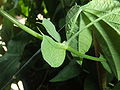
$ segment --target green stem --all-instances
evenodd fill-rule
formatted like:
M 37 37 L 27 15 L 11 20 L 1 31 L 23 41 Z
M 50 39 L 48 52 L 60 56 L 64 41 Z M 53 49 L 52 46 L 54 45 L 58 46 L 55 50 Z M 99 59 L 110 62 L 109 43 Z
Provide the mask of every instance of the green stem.
M 22 29 L 28 33 L 41 40 L 43 39 L 43 36 L 38 33 L 37 33 L 31 29 L 20 23 L 19 21 L 15 19 L 3 10 L 1 9 L 0 8 L 0 13 L 5 17 L 11 21 L 11 22 L 15 24 Z M 90 60 L 99 61 L 105 61 L 105 59 L 101 58 L 99 58 L 87 55 L 83 54 L 72 48 L 66 45 L 65 47 L 67 47 L 66 50 L 67 50 L 81 57 L 81 58 L 85 58 Z M 98 20 L 97 19 L 97 21 L 98 21 Z M 88 27 L 88 26 L 87 25 L 87 27 Z
M 87 55 L 83 54 L 72 48 L 68 46 L 67 50 L 75 54 L 76 55 L 80 56 L 81 58 L 85 58 L 90 60 L 99 61 L 105 61 L 105 59 L 103 58 L 99 58 Z
M 29 28 L 22 24 L 16 19 L 15 19 L 3 10 L 0 8 L 0 14 L 1 14 L 8 19 L 13 23 L 15 24 L 22 29 L 33 36 L 42 40 L 43 37 L 41 37 L 43 36 Z

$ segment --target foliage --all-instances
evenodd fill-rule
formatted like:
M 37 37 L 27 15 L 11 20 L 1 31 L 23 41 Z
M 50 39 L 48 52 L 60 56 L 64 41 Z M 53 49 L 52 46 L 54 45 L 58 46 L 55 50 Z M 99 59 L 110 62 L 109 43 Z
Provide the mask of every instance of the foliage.
M 1 70 L 0 79 L 0 90 L 10 90 L 11 83 L 15 83 L 22 79 L 25 90 L 62 90 L 60 89 L 69 90 L 77 89 L 86 90 L 116 90 L 120 89 L 119 85 L 120 75 L 120 47 L 119 49 L 120 41 L 120 14 L 119 16 L 120 10 L 120 5 L 119 1 L 113 0 L 91 0 L 93 1 L 85 0 L 39 0 L 7 0 L 1 4 L 0 3 L 1 8 L 0 9 L 0 13 L 4 18 L 0 20 L 0 25 L 2 22 L 2 28 L 0 32 L 1 42 L 4 42 L 6 47 L 7 47 L 7 51 L 5 51 L 2 43 L 0 46 L 0 54 L 3 54 L 0 58 L 0 72 Z M 26 19 L 25 25 L 21 24 L 15 17 L 18 16 Z M 42 20 L 37 17 L 39 15 L 43 15 L 44 18 Z

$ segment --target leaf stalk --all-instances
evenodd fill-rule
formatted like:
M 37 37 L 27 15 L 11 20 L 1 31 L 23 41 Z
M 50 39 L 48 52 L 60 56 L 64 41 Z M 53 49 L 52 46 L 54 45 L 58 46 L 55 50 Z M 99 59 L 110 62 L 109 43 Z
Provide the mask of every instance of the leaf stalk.
M 33 36 L 41 40 L 43 40 L 43 36 L 36 32 L 26 26 L 22 24 L 16 19 L 14 18 L 5 11 L 0 8 L 0 14 L 1 14 L 8 19 L 13 23 L 15 24 L 22 29 Z M 103 58 L 99 58 L 87 55 L 81 53 L 74 49 L 69 46 L 66 45 L 65 47 L 67 47 L 66 50 L 67 50 L 81 57 L 81 58 L 85 58 L 90 60 L 99 61 L 105 61 L 105 59 Z M 84 28 L 84 29 L 89 27 L 90 26 L 94 23 L 102 19 L 103 17 L 96 20 L 92 23 L 91 23 Z M 79 35 L 77 34 L 81 32 L 77 32 L 71 39 L 75 37 L 77 35 Z M 107 16 L 107 15 L 106 14 L 106 16 Z M 69 39 L 69 41 L 70 41 L 70 40 Z

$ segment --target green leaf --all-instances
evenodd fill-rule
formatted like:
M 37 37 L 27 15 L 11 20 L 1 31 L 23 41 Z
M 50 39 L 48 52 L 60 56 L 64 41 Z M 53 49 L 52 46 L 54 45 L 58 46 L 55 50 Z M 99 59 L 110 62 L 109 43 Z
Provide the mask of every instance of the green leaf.
M 80 33 L 79 34 L 79 42 L 78 40 L 79 44 L 79 47 L 78 45 L 79 49 L 79 52 L 83 53 L 83 54 L 87 52 L 89 49 L 91 45 L 92 41 L 92 35 L 90 30 L 88 29 L 86 29 Z M 82 16 L 81 14 L 80 19 L 80 23 L 79 30 L 81 30 L 85 27 L 87 22 L 89 22 L 85 19 L 87 18 L 83 16 L 85 15 Z
M 96 35 L 97 39 L 99 42 L 100 46 L 102 50 L 102 52 L 108 63 L 108 64 L 110 67 L 115 76 L 120 80 L 120 67 L 119 69 L 120 61 L 120 47 L 119 49 L 120 41 L 120 22 L 119 18 L 120 18 L 119 14 L 120 10 L 120 3 L 116 1 L 110 0 L 94 0 L 92 1 L 88 4 L 82 7 L 83 11 L 83 12 L 90 21 L 93 22 L 97 19 L 107 14 L 112 13 L 108 16 L 103 18 L 102 19 L 100 22 L 94 23 L 94 28 L 91 28 L 96 31 L 94 31 Z
M 120 18 L 119 14 L 120 10 L 120 8 L 118 8 L 120 5 L 120 3 L 118 1 L 108 0 L 105 1 L 101 0 L 94 0 L 92 1 L 88 4 L 82 7 L 83 11 L 93 14 L 98 17 L 100 17 L 107 14 L 111 13 L 113 13 L 108 16 L 103 18 L 102 20 L 104 21 L 109 25 L 120 34 L 120 26 L 119 28 L 120 24 L 120 20 L 117 18 Z
M 27 4 L 31 2 L 27 0 L 26 1 L 20 0 L 18 0 L 18 4 L 17 6 L 19 10 L 20 8 L 21 13 L 22 13 L 26 16 L 30 15 L 29 14 L 29 12 L 31 8 L 28 6 L 24 4 Z M 17 1 L 17 0 L 16 0 L 16 1 Z
M 52 67 L 59 67 L 64 61 L 66 53 L 66 49 L 64 45 L 65 44 L 58 43 L 53 40 L 53 39 L 48 36 L 45 36 L 44 34 L 43 39 L 41 46 L 41 49 L 44 60 Z
M 79 75 L 81 71 L 80 68 L 76 62 L 72 61 L 68 64 L 68 65 L 63 68 L 54 78 L 49 81 L 54 82 L 56 82 L 65 81 L 75 77 Z
M 1 71 L 0 76 L 0 90 L 12 77 L 13 79 L 13 76 L 18 69 L 20 65 L 20 63 L 18 59 L 20 59 L 20 56 L 19 58 L 13 59 L 6 61 L 1 62 L 0 65 L 0 73 Z
M 77 31 L 78 31 L 79 27 L 77 19 L 78 19 L 79 15 L 80 14 L 82 10 L 81 10 L 80 6 L 76 5 L 72 7 L 68 12 L 66 18 L 66 28 L 65 26 L 66 30 L 66 35 L 68 41 Z M 77 45 L 78 41 L 77 43 L 77 38 L 75 38 L 71 41 L 70 46 L 76 50 L 77 50 Z
M 112 73 L 111 69 L 106 61 L 102 62 L 101 63 L 105 70 L 109 72 L 110 73 Z
M 73 36 L 79 31 L 81 31 L 86 25 L 86 23 L 87 25 L 89 21 L 85 19 L 87 18 L 82 15 L 80 15 L 82 11 L 81 7 L 77 5 L 76 5 L 72 7 L 67 14 L 66 19 L 66 24 L 67 22 L 66 28 L 67 32 L 66 35 L 68 40 Z M 80 33 L 79 34 L 77 37 L 72 39 L 70 43 L 70 46 L 81 53 L 84 54 L 88 51 L 91 45 L 92 41 L 92 35 L 90 30 L 86 28 L 85 30 Z M 80 64 L 82 64 L 83 61 L 81 57 L 79 63 Z M 76 55 L 72 54 L 72 55 L 76 57 Z
M 61 40 L 59 33 L 57 32 L 55 27 L 51 21 L 47 19 L 44 18 L 42 23 L 44 27 L 45 27 L 47 31 L 56 41 L 60 42 Z
M 68 13 L 66 17 L 66 21 L 67 25 L 66 28 L 67 32 L 66 36 L 67 34 L 67 36 L 68 41 L 73 35 L 75 35 L 76 32 L 80 31 L 85 27 L 88 22 L 84 16 L 82 15 L 80 15 L 82 11 L 81 7 L 77 5 L 76 5 L 72 7 Z M 92 38 L 91 31 L 88 29 L 86 29 L 80 33 L 79 34 L 76 38 L 72 39 L 70 43 L 70 46 L 82 53 L 84 54 L 85 53 L 88 51 L 90 47 L 92 42 Z
M 16 37 L 9 41 L 8 44 L 8 50 L 0 59 L 0 89 L 10 80 L 18 69 L 20 65 L 20 61 L 25 47 L 26 45 L 27 44 L 28 44 L 31 39 L 31 36 L 24 32 L 20 32 L 17 36 L 16 34 Z

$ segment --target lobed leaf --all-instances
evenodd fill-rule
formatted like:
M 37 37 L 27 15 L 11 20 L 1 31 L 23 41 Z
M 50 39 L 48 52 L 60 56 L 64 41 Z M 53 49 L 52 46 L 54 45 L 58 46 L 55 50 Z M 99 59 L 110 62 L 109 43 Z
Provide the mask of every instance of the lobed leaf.
M 82 42 L 79 41 L 78 37 L 79 37 L 81 33 L 83 36 L 86 29 L 89 31 L 92 30 L 95 34 L 96 38 L 97 36 L 97 41 L 98 41 L 102 51 L 100 53 L 104 54 L 103 55 L 107 60 L 109 66 L 112 71 L 116 77 L 120 80 L 120 67 L 119 69 L 120 61 L 120 47 L 119 49 L 120 41 L 120 14 L 119 16 L 120 10 L 120 3 L 118 1 L 108 0 L 92 0 L 92 1 L 85 5 L 81 7 L 76 5 L 73 7 L 74 9 L 71 9 L 70 13 L 71 12 L 73 12 L 72 10 L 74 10 L 76 8 L 76 13 L 73 13 L 76 15 L 77 11 L 78 12 L 81 8 L 83 10 L 78 14 L 77 15 L 77 19 L 75 20 L 74 15 L 72 14 L 70 15 L 74 17 L 72 19 L 76 21 L 75 22 L 69 22 L 67 27 L 66 29 L 71 32 L 69 32 L 67 33 L 69 36 L 68 38 L 70 38 L 75 35 L 79 35 L 70 42 L 73 43 L 69 45 L 74 46 L 76 47 L 72 47 L 76 49 L 83 48 L 85 47 L 84 43 L 83 46 L 80 46 L 84 41 Z M 73 27 L 74 27 L 73 31 L 74 30 L 78 31 L 76 32 L 73 34 L 71 31 Z M 79 31 L 82 28 L 80 28 L 79 24 L 80 22 L 82 27 L 83 25 L 83 27 L 82 31 Z M 89 42 L 89 37 L 87 42 L 84 42 L 90 46 Z M 82 17 L 83 18 L 79 20 L 78 16 Z M 68 16 L 69 14 L 69 12 L 68 11 Z M 66 21 L 68 22 L 67 18 Z M 79 44 L 76 43 L 80 42 L 79 43 Z M 80 34 L 75 34 L 78 33 Z M 80 47 L 78 48 L 79 45 Z M 80 9 L 78 9 L 79 7 Z M 80 29 L 78 29 L 79 27 Z M 70 33 L 70 35 L 68 34 Z M 84 40 L 83 38 L 82 40 Z M 88 48 L 87 46 L 86 48 Z
M 100 22 L 94 23 L 94 27 L 96 27 L 92 29 L 96 31 L 95 32 L 97 39 L 99 42 L 100 46 L 102 50 L 102 52 L 104 56 L 107 60 L 108 64 L 110 67 L 115 76 L 120 80 L 120 67 L 119 69 L 120 61 L 120 47 L 119 49 L 120 41 L 120 23 L 119 25 L 120 21 L 119 22 L 120 15 L 119 17 L 120 7 L 119 9 L 120 4 L 119 2 L 110 0 L 95 0 L 91 1 L 88 5 L 84 6 L 83 5 L 84 13 L 91 22 L 93 22 L 98 18 L 99 18 L 104 15 L 108 14 L 112 12 L 115 12 L 113 13 L 108 16 L 103 18 Z

